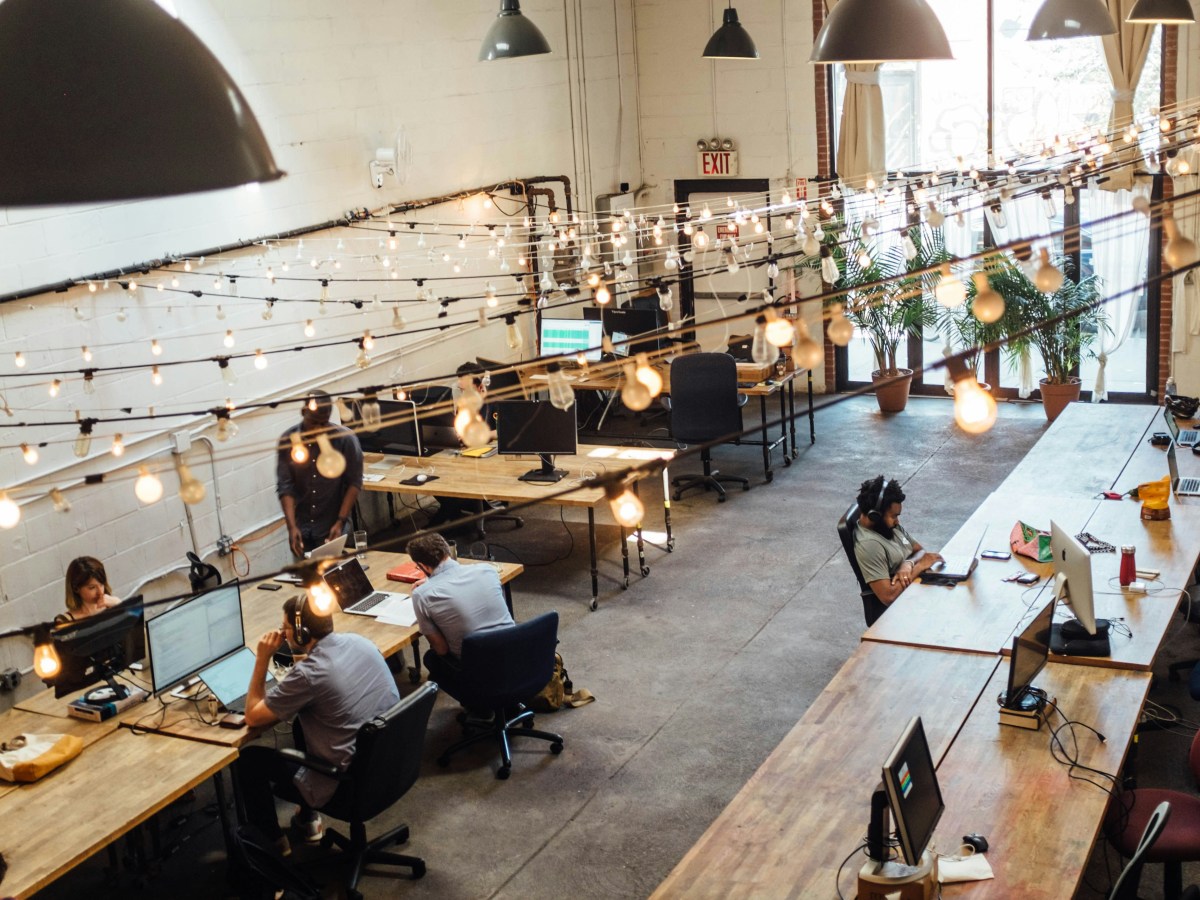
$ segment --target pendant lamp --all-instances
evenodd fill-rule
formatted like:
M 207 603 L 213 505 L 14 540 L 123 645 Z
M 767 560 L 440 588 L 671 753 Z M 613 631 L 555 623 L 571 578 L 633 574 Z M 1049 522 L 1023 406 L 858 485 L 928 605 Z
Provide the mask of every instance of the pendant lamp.
M 703 58 L 718 59 L 758 59 L 759 55 L 755 43 L 738 19 L 737 12 L 729 0 L 729 6 L 724 12 L 722 25 L 715 31 L 707 43 L 702 54 Z
M 841 0 L 829 14 L 815 41 L 810 62 L 822 64 L 842 63 L 846 64 L 953 59 L 948 40 L 939 20 L 925 0 Z
M 1195 23 L 1195 15 L 1189 0 L 1138 0 L 1125 20 L 1131 23 L 1154 24 L 1174 24 L 1178 25 Z
M 0 133 L 0 206 L 90 203 L 176 195 L 275 180 L 282 177 L 260 127 L 242 93 L 215 57 L 186 26 L 149 0 L 3 0 L 0 7 L 0 120 L 8 124 Z
M 501 0 L 501 10 L 486 34 L 478 56 L 481 61 L 537 55 L 551 52 L 550 46 L 541 31 L 521 13 L 519 0 Z
M 1119 31 L 1103 0 L 1046 0 L 1033 18 L 1027 37 L 1029 41 L 1110 35 Z

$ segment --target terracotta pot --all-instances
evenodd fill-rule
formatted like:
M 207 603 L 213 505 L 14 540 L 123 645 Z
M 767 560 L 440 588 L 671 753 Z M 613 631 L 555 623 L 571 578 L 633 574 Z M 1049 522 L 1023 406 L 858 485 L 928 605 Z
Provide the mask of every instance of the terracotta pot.
M 914 371 L 910 369 L 899 369 L 899 376 L 882 376 L 879 370 L 872 371 L 872 381 L 876 384 L 875 393 L 879 407 L 881 412 L 890 413 L 900 412 L 905 409 L 909 396 Z M 890 381 L 890 383 L 879 385 L 880 381 Z
M 1073 376 L 1068 384 L 1049 384 L 1044 378 L 1040 382 L 1040 389 L 1045 413 L 1049 422 L 1053 423 L 1066 407 L 1070 403 L 1078 400 L 1081 392 L 1081 379 Z

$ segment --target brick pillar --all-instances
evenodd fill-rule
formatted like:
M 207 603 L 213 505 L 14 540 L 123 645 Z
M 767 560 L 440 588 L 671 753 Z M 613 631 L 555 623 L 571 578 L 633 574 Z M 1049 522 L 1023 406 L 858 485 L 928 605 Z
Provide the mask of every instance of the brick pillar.
M 1170 371 L 1171 361 L 1171 327 L 1173 311 L 1173 289 L 1172 280 L 1166 279 L 1159 283 L 1159 337 L 1158 372 L 1155 385 L 1159 398 L 1164 397 L 1166 380 Z M 1160 107 L 1165 110 L 1172 110 L 1177 100 L 1178 26 L 1163 26 L 1162 43 L 1162 73 Z M 1173 185 L 1170 177 L 1164 177 L 1163 199 L 1168 201 L 1173 195 Z

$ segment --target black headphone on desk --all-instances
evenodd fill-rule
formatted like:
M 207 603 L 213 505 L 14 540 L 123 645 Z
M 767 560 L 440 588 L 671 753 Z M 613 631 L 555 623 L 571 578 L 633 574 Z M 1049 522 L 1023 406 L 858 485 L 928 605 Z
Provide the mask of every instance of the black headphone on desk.
M 293 629 L 294 637 L 298 645 L 303 646 L 309 643 L 311 639 L 311 634 L 302 622 L 302 613 L 303 605 L 306 599 L 301 597 L 294 607 L 293 616 Z
M 884 497 L 888 487 L 893 482 L 881 474 L 881 487 L 874 508 L 866 512 L 869 520 L 875 523 L 882 523 L 884 512 Z

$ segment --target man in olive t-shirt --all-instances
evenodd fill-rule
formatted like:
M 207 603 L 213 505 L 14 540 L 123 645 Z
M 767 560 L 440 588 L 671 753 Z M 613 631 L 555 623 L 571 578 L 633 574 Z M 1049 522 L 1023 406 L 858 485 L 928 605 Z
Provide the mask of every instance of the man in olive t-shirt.
M 883 604 L 891 604 L 915 578 L 943 559 L 939 554 L 925 551 L 898 522 L 905 495 L 897 481 L 885 479 L 883 475 L 863 482 L 858 496 L 859 520 L 854 535 L 855 555 L 864 580 Z

